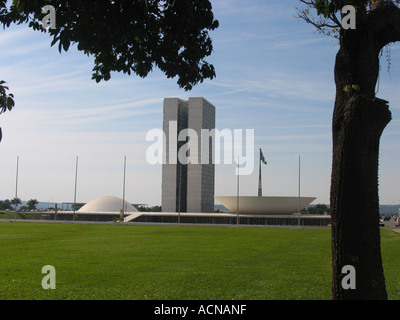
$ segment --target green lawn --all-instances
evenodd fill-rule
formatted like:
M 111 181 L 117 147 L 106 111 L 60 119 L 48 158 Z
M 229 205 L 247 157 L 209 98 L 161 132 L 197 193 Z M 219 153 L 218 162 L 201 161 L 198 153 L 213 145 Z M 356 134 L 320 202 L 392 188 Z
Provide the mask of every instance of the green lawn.
M 236 299 L 330 299 L 331 266 L 330 229 L 257 228 L 168 226 L 75 224 L 8 222 L 0 222 L 0 299 Z M 382 230 L 383 257 L 389 299 L 400 299 L 400 258 L 399 254 L 400 234 L 387 230 Z M 40 272 L 44 265 L 53 265 L 56 270 L 56 290 L 44 290 L 40 284 L 45 275 Z

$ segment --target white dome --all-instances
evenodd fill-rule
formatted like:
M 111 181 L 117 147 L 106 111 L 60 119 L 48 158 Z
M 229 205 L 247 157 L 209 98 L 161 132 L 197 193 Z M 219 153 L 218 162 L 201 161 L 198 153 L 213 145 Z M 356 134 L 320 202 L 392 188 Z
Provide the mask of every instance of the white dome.
M 80 208 L 77 212 L 80 213 L 115 213 L 113 214 L 119 213 L 123 208 L 122 204 L 124 199 L 118 197 L 112 196 L 103 196 L 92 200 Z M 124 212 L 127 213 L 138 212 L 138 210 L 128 202 L 125 200 L 124 205 L 125 203 L 125 208 Z
M 239 214 L 283 215 L 289 215 L 298 212 L 298 205 L 300 204 L 300 211 L 317 198 L 315 197 L 300 197 L 300 203 L 299 202 L 299 197 L 279 196 L 239 196 Z M 237 212 L 237 206 L 238 200 L 237 196 L 215 196 L 214 198 L 233 213 Z

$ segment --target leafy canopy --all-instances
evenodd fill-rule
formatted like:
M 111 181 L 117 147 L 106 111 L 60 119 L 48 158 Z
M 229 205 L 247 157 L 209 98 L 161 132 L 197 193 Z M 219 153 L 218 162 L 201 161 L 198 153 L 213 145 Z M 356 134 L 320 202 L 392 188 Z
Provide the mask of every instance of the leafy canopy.
M 301 3 L 306 4 L 306 8 L 297 9 L 298 17 L 315 26 L 318 31 L 326 35 L 332 36 L 339 39 L 339 31 L 341 27 L 341 11 L 344 6 L 349 5 L 353 6 L 356 10 L 358 18 L 365 16 L 370 11 L 383 2 L 386 2 L 395 4 L 399 4 L 400 0 L 300 0 Z M 317 11 L 315 16 L 311 11 Z
M 94 56 L 94 65 L 92 77 L 96 82 L 103 80 L 110 80 L 112 71 L 121 72 L 129 75 L 133 73 L 142 77 L 146 77 L 156 65 L 169 78 L 178 77 L 177 84 L 186 90 L 190 90 L 196 84 L 215 77 L 215 68 L 204 59 L 212 53 L 213 48 L 209 31 L 216 29 L 219 25 L 212 12 L 210 0 L 67 0 L 63 1 L 49 0 L 14 0 L 10 6 L 6 6 L 7 0 L 0 0 L 0 22 L 5 29 L 14 23 L 28 23 L 30 28 L 37 31 L 48 32 L 52 38 L 51 45 L 58 44 L 59 52 L 68 51 L 71 44 L 77 44 L 77 49 L 88 55 Z M 56 11 L 56 28 L 44 30 L 42 26 L 42 20 L 46 14 L 41 11 L 45 5 L 53 5 Z

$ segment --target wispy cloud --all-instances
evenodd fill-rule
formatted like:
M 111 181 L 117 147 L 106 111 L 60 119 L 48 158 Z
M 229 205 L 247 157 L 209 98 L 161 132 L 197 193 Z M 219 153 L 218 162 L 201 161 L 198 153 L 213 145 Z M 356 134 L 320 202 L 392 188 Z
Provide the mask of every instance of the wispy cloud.
M 306 76 L 290 74 L 289 72 L 285 72 L 273 70 L 267 71 L 263 70 L 258 72 L 250 73 L 247 77 L 243 77 L 238 80 L 222 79 L 210 83 L 211 86 L 218 86 L 227 89 L 229 89 L 219 93 L 215 96 L 230 95 L 233 93 L 245 92 L 250 93 L 256 93 L 260 94 L 264 97 L 272 97 L 281 99 L 290 98 L 292 99 L 297 98 L 305 99 L 311 101 L 329 102 L 333 101 L 334 95 L 334 83 L 322 82 L 318 78 L 310 79 Z
M 75 124 L 80 124 L 93 122 L 104 122 L 117 119 L 122 119 L 134 116 L 149 114 L 159 113 L 161 110 L 152 108 L 155 105 L 162 105 L 162 98 L 154 98 L 145 100 L 120 104 L 111 104 L 107 106 L 94 108 L 82 108 L 66 111 L 67 110 L 53 111 L 45 114 L 48 121 L 54 121 L 72 122 Z

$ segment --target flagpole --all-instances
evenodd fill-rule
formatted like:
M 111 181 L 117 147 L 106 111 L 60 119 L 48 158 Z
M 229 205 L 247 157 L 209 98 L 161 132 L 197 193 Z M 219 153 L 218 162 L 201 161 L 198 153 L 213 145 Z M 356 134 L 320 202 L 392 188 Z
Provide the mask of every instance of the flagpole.
M 17 207 L 18 204 L 17 203 L 18 187 L 18 178 L 19 162 L 19 156 L 17 156 L 17 160 L 16 177 L 16 184 L 15 201 L 16 201 L 15 206 L 14 220 L 16 221 L 16 217 Z
M 238 156 L 238 161 L 237 176 L 238 176 L 237 179 L 237 225 L 239 225 L 239 158 Z
M 261 197 L 262 197 L 262 186 L 261 169 L 261 147 L 259 150 L 259 177 L 258 192 L 258 196 Z
M 124 167 L 123 184 L 123 198 L 122 211 L 120 215 L 121 222 L 122 222 L 124 217 L 125 211 L 125 184 L 126 168 L 126 154 L 124 157 Z
M 76 158 L 76 165 L 75 176 L 75 180 L 74 197 L 74 202 L 73 219 L 73 223 L 75 220 L 76 202 L 76 198 L 77 182 L 78 165 L 78 155 Z
M 300 215 L 301 217 L 300 208 L 300 186 L 301 188 L 300 183 L 300 155 L 299 153 L 298 162 L 298 226 L 300 226 Z

